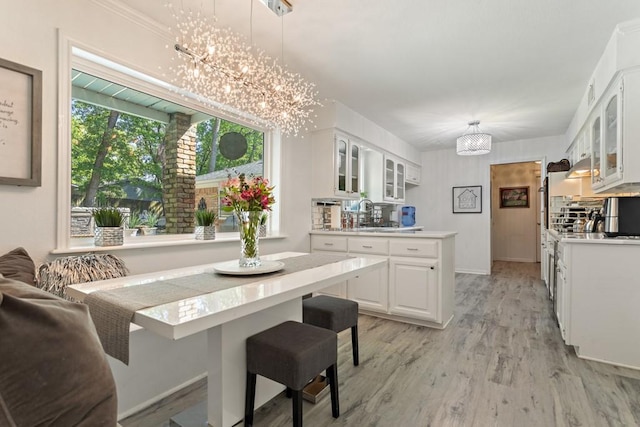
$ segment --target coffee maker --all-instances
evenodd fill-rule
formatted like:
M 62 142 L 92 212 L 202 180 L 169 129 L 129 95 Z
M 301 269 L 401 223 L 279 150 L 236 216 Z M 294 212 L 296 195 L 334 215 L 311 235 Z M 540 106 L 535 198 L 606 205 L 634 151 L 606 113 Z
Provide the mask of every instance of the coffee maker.
M 630 236 L 640 236 L 640 197 L 610 197 L 605 199 L 603 206 L 604 224 L 604 233 L 607 237 Z

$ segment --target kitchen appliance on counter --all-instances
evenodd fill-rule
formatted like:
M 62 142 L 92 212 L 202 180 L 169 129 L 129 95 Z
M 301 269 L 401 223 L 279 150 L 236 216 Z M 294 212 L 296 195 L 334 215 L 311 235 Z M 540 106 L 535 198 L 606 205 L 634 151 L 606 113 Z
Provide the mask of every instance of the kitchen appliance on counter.
M 603 232 L 607 237 L 630 236 L 640 236 L 640 197 L 609 197 L 605 199 L 603 206 L 604 226 Z
M 404 227 L 409 227 L 414 226 L 416 221 L 415 216 L 416 208 L 413 206 L 402 206 L 401 211 L 401 225 Z

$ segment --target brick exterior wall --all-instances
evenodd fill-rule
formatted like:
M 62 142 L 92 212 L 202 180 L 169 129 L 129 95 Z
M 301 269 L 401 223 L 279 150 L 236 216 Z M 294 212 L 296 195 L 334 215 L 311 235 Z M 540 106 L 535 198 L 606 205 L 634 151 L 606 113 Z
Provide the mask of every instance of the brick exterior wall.
M 164 194 L 164 210 L 166 221 L 166 233 L 194 233 L 194 208 L 197 202 L 195 196 L 196 158 L 195 152 L 196 144 L 195 126 L 191 127 L 191 117 L 181 113 L 170 114 L 170 121 L 167 127 L 165 138 L 165 163 L 163 180 Z

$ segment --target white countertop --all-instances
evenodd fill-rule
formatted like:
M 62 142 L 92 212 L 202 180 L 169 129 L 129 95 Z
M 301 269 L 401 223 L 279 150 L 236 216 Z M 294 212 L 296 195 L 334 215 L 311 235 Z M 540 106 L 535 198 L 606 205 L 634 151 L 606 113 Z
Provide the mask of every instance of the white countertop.
M 623 245 L 640 245 L 640 239 L 634 238 L 617 237 L 615 238 L 607 237 L 602 233 L 563 233 L 553 230 L 547 230 L 551 235 L 554 238 L 558 240 L 562 243 L 578 244 Z
M 414 227 L 388 227 L 355 229 L 333 230 L 314 230 L 310 231 L 310 234 L 319 235 L 333 235 L 379 237 L 387 238 L 391 237 L 412 238 L 431 238 L 442 239 L 455 236 L 458 232 L 450 231 L 437 231 L 423 230 L 424 226 L 416 226 Z
M 360 274 L 383 266 L 387 260 L 359 257 L 355 257 L 323 266 L 279 276 L 256 276 L 255 282 L 136 311 L 132 322 L 163 336 L 172 339 L 178 339 L 262 310 L 319 290 L 335 283 L 355 277 Z M 156 281 L 213 271 L 213 264 L 195 266 L 124 277 L 69 286 L 66 291 L 69 296 L 81 300 L 91 292 L 139 285 Z M 260 257 L 266 260 L 276 260 L 305 254 L 294 252 L 285 252 Z

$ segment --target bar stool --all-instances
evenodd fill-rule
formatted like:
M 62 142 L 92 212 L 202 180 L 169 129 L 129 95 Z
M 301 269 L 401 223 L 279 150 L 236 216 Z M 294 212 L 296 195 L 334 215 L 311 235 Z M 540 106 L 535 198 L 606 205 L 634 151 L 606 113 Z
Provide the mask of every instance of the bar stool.
M 354 367 L 359 365 L 358 334 L 357 330 L 358 316 L 358 306 L 357 302 L 351 300 L 323 295 L 303 299 L 303 323 L 312 325 L 331 330 L 337 333 L 351 327 L 352 350 Z
M 287 386 L 292 391 L 293 397 L 292 403 L 294 427 L 302 427 L 302 391 L 305 385 L 319 373 L 326 370 L 330 386 L 332 414 L 335 419 L 339 416 L 338 381 L 337 376 L 337 334 L 330 330 L 294 321 L 287 321 L 247 338 L 246 346 L 247 371 L 245 401 L 245 426 L 253 426 L 256 383 L 257 374 Z

